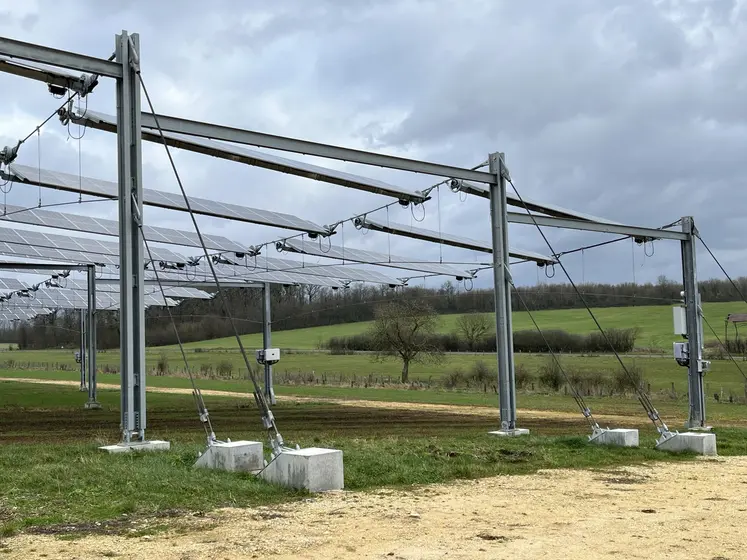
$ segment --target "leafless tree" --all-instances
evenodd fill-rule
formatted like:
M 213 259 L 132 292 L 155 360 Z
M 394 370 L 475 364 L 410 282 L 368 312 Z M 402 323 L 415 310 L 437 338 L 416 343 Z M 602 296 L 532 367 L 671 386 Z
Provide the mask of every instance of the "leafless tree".
M 476 343 L 491 331 L 491 322 L 487 315 L 478 313 L 462 314 L 457 320 L 457 328 L 459 333 L 467 343 L 469 351 L 472 351 L 475 347 Z
M 432 339 L 438 325 L 439 317 L 432 307 L 418 300 L 402 299 L 383 304 L 375 309 L 375 320 L 369 332 L 376 348 L 376 355 L 377 359 L 399 358 L 403 363 L 401 381 L 405 384 L 409 379 L 409 367 L 412 362 L 439 362 L 444 355 L 433 343 Z

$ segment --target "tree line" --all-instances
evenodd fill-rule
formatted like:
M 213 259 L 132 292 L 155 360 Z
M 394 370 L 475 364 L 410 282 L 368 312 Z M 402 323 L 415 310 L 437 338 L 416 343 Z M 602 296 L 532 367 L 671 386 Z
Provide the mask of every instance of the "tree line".
M 494 311 L 494 301 L 492 289 L 468 289 L 449 280 L 438 288 L 409 287 L 392 289 L 386 286 L 355 285 L 345 289 L 336 290 L 314 286 L 289 286 L 273 285 L 271 290 L 272 326 L 274 331 L 374 320 L 378 305 L 407 298 L 424 300 L 437 314 L 459 314 Z M 38 317 L 0 330 L 0 342 L 17 344 L 22 348 L 76 347 L 79 339 L 79 312 L 61 311 Z M 638 284 L 584 284 L 579 287 L 589 305 L 596 307 L 616 307 L 672 304 L 680 300 L 681 284 L 660 276 L 656 283 Z M 171 309 L 181 341 L 188 342 L 232 336 L 233 332 L 219 297 L 208 300 L 186 300 Z M 262 329 L 262 291 L 255 289 L 228 289 L 225 294 L 240 334 L 259 333 Z M 544 284 L 517 288 L 530 310 L 565 309 L 582 307 L 582 303 L 569 284 Z M 153 307 L 146 310 L 146 343 L 151 346 L 176 344 L 177 336 L 165 309 Z M 119 320 L 117 311 L 98 311 L 97 316 L 97 341 L 100 349 L 119 347 Z M 741 298 L 727 280 L 707 280 L 700 283 L 702 301 L 733 301 Z M 747 276 L 735 281 L 742 292 L 747 294 Z M 513 297 L 513 311 L 525 311 L 519 297 Z

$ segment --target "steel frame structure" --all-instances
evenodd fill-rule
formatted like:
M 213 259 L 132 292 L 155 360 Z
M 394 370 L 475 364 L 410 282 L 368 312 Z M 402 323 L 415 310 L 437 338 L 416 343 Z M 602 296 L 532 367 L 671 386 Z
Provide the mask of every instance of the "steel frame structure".
M 683 218 L 683 232 L 622 225 L 562 209 L 530 202 L 530 209 L 549 215 L 537 216 L 507 212 L 507 204 L 517 205 L 515 197 L 507 195 L 506 186 L 509 176 L 502 154 L 494 153 L 489 156 L 489 171 L 475 170 L 382 154 L 163 115 L 154 116 L 140 111 L 139 62 L 139 36 L 125 31 L 115 37 L 115 61 L 96 58 L 0 37 L 0 55 L 28 62 L 46 64 L 116 79 L 119 188 L 120 267 L 122 305 L 121 316 L 122 428 L 124 442 L 144 439 L 146 426 L 145 403 L 143 269 L 135 264 L 142 262 L 143 244 L 138 232 L 142 214 L 142 163 L 141 156 L 142 128 L 270 149 L 448 178 L 457 189 L 490 200 L 493 269 L 496 304 L 496 330 L 501 429 L 509 432 L 516 429 L 516 404 L 511 327 L 511 280 L 509 268 L 508 223 L 520 223 L 628 235 L 642 239 L 673 239 L 682 242 L 683 274 L 688 307 L 687 320 L 691 346 L 700 346 L 697 283 L 695 272 L 694 225 L 692 218 Z M 700 351 L 689 367 L 690 418 L 688 422 L 691 427 L 704 426 L 705 418 Z M 15 68 L 13 73 L 48 82 L 48 74 L 22 71 Z M 385 192 L 387 196 L 414 201 L 407 193 Z M 269 311 L 266 315 L 265 327 L 269 326 Z

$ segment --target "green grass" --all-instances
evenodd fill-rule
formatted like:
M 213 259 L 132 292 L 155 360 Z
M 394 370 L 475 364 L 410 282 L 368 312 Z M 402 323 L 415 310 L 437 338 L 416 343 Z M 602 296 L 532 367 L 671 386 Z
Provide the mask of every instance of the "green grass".
M 598 308 L 592 309 L 605 329 L 638 327 L 640 331 L 637 347 L 670 350 L 673 338 L 672 306 L 649 306 Z M 281 348 L 302 349 L 317 349 L 331 337 L 352 335 L 364 332 L 369 328 L 370 322 L 355 323 L 273 332 L 273 344 Z M 583 334 L 595 331 L 596 327 L 585 309 L 549 310 L 532 312 L 541 329 L 560 329 L 572 333 Z M 703 304 L 705 317 L 716 330 L 722 339 L 724 320 L 729 313 L 747 312 L 747 304 L 740 302 L 718 302 Z M 200 347 L 208 349 L 223 348 L 237 348 L 235 338 L 223 338 L 187 344 L 192 348 Z M 534 329 L 527 312 L 514 312 L 513 317 L 513 327 L 515 331 Z M 439 330 L 445 333 L 456 331 L 457 314 L 441 315 Z M 243 342 L 250 348 L 260 348 L 262 344 L 262 334 L 254 334 L 243 337 Z M 716 340 L 706 325 L 704 326 L 706 341 Z M 486 314 L 492 320 L 494 315 Z
M 96 445 L 117 440 L 119 394 L 115 391 L 101 391 L 102 411 L 84 411 L 80 405 L 83 395 L 69 387 L 4 382 L 0 396 L 0 488 L 0 535 L 52 526 L 44 531 L 81 532 L 127 532 L 134 518 L 167 516 L 175 512 L 209 511 L 215 507 L 272 504 L 300 498 L 305 494 L 273 486 L 247 475 L 194 469 L 192 464 L 204 438 L 189 395 L 149 394 L 149 436 L 172 440 L 172 452 L 136 455 L 107 455 L 96 451 Z M 467 478 L 531 473 L 544 468 L 600 468 L 641 462 L 687 460 L 689 455 L 673 455 L 652 450 L 653 430 L 643 429 L 640 449 L 601 448 L 587 445 L 583 434 L 588 430 L 580 417 L 575 421 L 525 420 L 523 425 L 530 427 L 533 435 L 529 438 L 498 440 L 485 435 L 496 422 L 489 417 L 419 410 L 343 406 L 319 402 L 281 403 L 275 409 L 278 424 L 287 440 L 302 446 L 321 445 L 343 449 L 345 460 L 345 484 L 349 490 L 364 490 L 387 486 L 407 486 Z M 208 405 L 219 436 L 262 440 L 262 432 L 254 406 L 249 399 L 208 397 Z M 718 431 L 720 454 L 747 454 L 747 430 L 730 428 Z M 74 525 L 65 529 L 54 528 L 60 524 Z
M 370 384 L 379 385 L 383 382 L 399 380 L 401 364 L 395 359 L 376 363 L 369 354 L 335 355 L 314 352 L 310 353 L 285 353 L 275 368 L 275 379 L 278 384 L 289 383 L 299 374 L 312 374 L 318 384 L 324 379 L 330 385 L 362 385 L 370 378 Z M 0 357 L 0 377 L 45 377 L 74 380 L 78 378 L 74 358 L 69 351 L 52 350 L 48 351 L 17 351 L 5 353 Z M 687 371 L 668 356 L 657 357 L 624 357 L 626 364 L 634 364 L 641 368 L 653 392 L 668 391 L 673 387 L 677 393 L 687 392 Z M 439 364 L 412 364 L 410 374 L 411 380 L 435 384 L 445 375 L 459 369 L 467 373 L 477 362 L 482 361 L 495 370 L 495 355 L 450 354 Z M 730 393 L 739 397 L 745 397 L 745 380 L 731 360 L 712 360 L 712 370 L 706 374 L 705 382 L 708 395 L 723 391 L 727 399 Z M 231 363 L 234 378 L 246 378 L 244 363 L 238 351 L 213 350 L 197 352 L 193 350 L 187 353 L 191 369 L 198 373 L 202 365 L 214 366 L 223 360 Z M 568 355 L 561 358 L 567 372 L 599 373 L 609 376 L 620 367 L 614 356 L 580 356 Z M 147 366 L 153 371 L 159 358 L 163 353 L 167 358 L 170 370 L 176 373 L 185 368 L 177 348 L 165 349 L 148 349 L 146 356 Z M 548 357 L 541 355 L 517 354 L 515 359 L 517 366 L 524 366 L 536 376 L 540 367 L 548 361 Z M 119 356 L 117 350 L 98 354 L 98 368 L 112 367 L 118 370 Z M 156 385 L 173 386 L 181 381 L 150 375 L 148 383 Z M 99 375 L 99 382 L 118 382 L 117 375 L 103 373 Z M 3 368 L 3 357 L 11 357 L 17 366 L 11 369 Z M 16 367 L 27 362 L 32 363 L 32 369 Z M 740 365 L 747 375 L 747 361 Z M 68 369 L 55 377 L 58 368 Z M 180 382 L 186 386 L 188 380 L 184 379 Z

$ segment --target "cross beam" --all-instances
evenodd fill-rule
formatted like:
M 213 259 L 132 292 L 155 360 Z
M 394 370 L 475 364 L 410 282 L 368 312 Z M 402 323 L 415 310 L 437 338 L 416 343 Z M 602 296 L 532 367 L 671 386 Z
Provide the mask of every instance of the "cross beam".
M 0 36 L 0 54 L 17 59 L 40 63 L 115 78 L 122 78 L 123 74 L 122 65 L 108 60 L 20 41 Z

